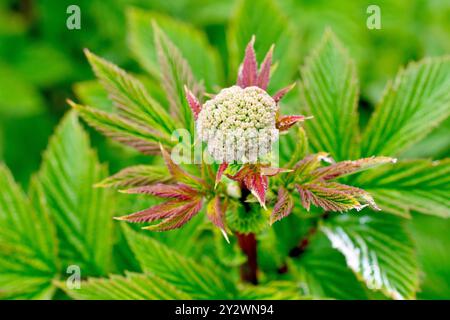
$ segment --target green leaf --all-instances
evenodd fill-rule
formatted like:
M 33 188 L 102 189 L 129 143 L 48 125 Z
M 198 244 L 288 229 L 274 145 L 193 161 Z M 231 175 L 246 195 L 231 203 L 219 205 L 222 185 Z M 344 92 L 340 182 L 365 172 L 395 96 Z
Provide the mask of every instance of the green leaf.
M 59 241 L 60 256 L 64 262 L 63 269 L 70 265 L 77 265 L 81 268 L 83 275 L 104 275 L 109 269 L 112 244 L 112 212 L 111 208 L 112 200 L 110 194 L 105 190 L 93 187 L 93 185 L 108 175 L 105 167 L 99 164 L 96 153 L 91 149 L 88 137 L 79 123 L 75 114 L 71 111 L 64 118 L 54 133 L 44 154 L 41 167 L 36 177 L 48 205 L 50 215 L 56 223 Z
M 363 135 L 362 144 L 362 155 L 397 155 L 426 136 L 436 126 L 450 115 L 450 57 L 446 56 L 442 58 L 427 58 L 419 62 L 412 63 L 405 69 L 400 71 L 394 81 L 388 82 L 382 99 L 376 108 Z
M 99 110 L 86 106 L 79 105 L 70 101 L 68 102 L 88 124 L 105 135 L 121 143 L 134 148 L 144 154 L 153 154 L 159 152 L 159 143 L 171 148 L 173 143 L 168 136 L 159 134 L 144 127 L 138 125 L 120 116 Z
M 0 164 L 0 210 L 0 298 L 39 299 L 50 299 L 54 291 L 52 280 L 57 277 L 58 267 L 56 253 L 56 236 L 53 223 L 49 219 L 47 203 L 39 186 L 32 182 L 31 200 L 27 197 L 15 181 L 6 166 Z
M 288 270 L 292 274 L 300 289 L 302 295 L 311 296 L 315 298 L 357 299 L 365 299 L 367 296 L 362 285 L 356 278 L 346 265 L 344 257 L 338 252 L 332 248 L 327 238 L 320 233 L 312 238 L 310 243 L 307 249 L 300 257 L 291 259 L 288 264 Z
M 195 299 L 223 299 L 232 298 L 236 293 L 236 289 L 226 273 L 221 271 L 208 260 L 205 260 L 200 263 L 191 258 L 187 258 L 163 244 L 151 238 L 140 234 L 127 228 L 125 233 L 128 241 L 132 249 L 140 263 L 144 271 L 157 276 L 175 286 Z
M 280 9 L 274 0 L 261 0 L 257 1 L 249 0 L 240 0 L 235 11 L 232 15 L 233 18 L 230 23 L 228 42 L 229 46 L 231 67 L 230 73 L 230 81 L 234 82 L 236 81 L 239 64 L 243 60 L 245 49 L 252 36 L 256 35 L 255 49 L 257 56 L 257 61 L 262 61 L 266 53 L 274 43 L 275 45 L 274 56 L 273 60 L 276 66 L 273 71 L 271 82 L 269 89 L 277 90 L 290 83 L 296 70 L 292 66 L 297 65 L 299 60 L 298 49 L 298 44 L 296 34 L 288 18 Z
M 358 156 L 357 151 L 358 121 L 357 106 L 359 87 L 355 65 L 344 48 L 331 31 L 327 30 L 320 44 L 306 61 L 305 65 L 301 70 L 302 77 L 301 94 L 306 114 L 315 117 L 311 120 L 304 123 L 311 146 L 317 151 L 329 152 L 334 159 L 339 160 L 353 159 Z
M 171 135 L 176 126 L 173 120 L 164 108 L 155 100 L 150 96 L 144 86 L 141 82 L 113 64 L 93 54 L 87 50 L 85 50 L 86 55 L 95 73 L 109 94 L 109 96 L 117 107 L 122 115 L 134 123 Z
M 186 300 L 192 298 L 167 282 L 153 275 L 148 274 L 126 273 L 126 276 L 112 275 L 109 279 L 91 278 L 81 283 L 81 289 L 68 289 L 62 282 L 58 285 L 70 296 L 75 299 L 82 300 Z
M 373 213 L 362 215 L 337 215 L 323 223 L 321 229 L 331 241 L 333 247 L 338 250 L 345 256 L 348 267 L 352 270 L 360 280 L 365 282 L 369 289 L 381 291 L 385 295 L 394 299 L 414 299 L 418 286 L 418 267 L 413 244 L 411 239 L 405 230 L 404 219 L 391 215 L 385 215 L 378 213 Z
M 153 24 L 155 46 L 157 51 L 158 62 L 160 66 L 162 87 L 165 89 L 171 112 L 180 122 L 184 124 L 184 127 L 193 132 L 193 121 L 194 119 L 192 111 L 186 98 L 185 87 L 192 91 L 195 96 L 201 97 L 203 93 L 202 85 L 198 84 L 192 72 L 191 68 L 176 45 L 170 41 L 168 37 L 164 33 L 156 24 Z
M 401 161 L 394 165 L 386 165 L 363 174 L 357 178 L 355 184 L 359 185 L 372 195 L 381 209 L 396 214 L 403 216 L 409 216 L 409 211 L 414 210 L 426 214 L 434 215 L 445 218 L 450 217 L 450 159 L 446 159 L 441 161 L 419 160 L 409 160 Z
M 220 61 L 218 53 L 208 42 L 206 35 L 189 24 L 175 20 L 168 16 L 153 12 L 133 8 L 127 11 L 128 32 L 131 51 L 144 68 L 157 78 L 160 78 L 161 70 L 158 61 L 156 47 L 154 41 L 154 29 L 152 25 L 152 21 L 156 22 L 168 37 L 171 42 L 175 43 L 181 54 L 187 60 L 193 71 L 196 79 L 200 81 L 204 80 L 208 90 L 212 89 L 214 85 L 221 84 L 222 80 L 222 71 L 220 68 Z

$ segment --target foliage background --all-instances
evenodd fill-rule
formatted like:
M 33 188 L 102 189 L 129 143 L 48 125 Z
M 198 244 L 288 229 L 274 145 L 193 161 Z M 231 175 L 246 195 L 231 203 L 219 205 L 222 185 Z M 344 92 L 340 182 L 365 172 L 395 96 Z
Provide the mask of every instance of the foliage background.
M 11 170 L 15 178 L 24 189 L 33 186 L 32 173 L 38 171 L 50 136 L 58 123 L 69 108 L 64 100 L 70 98 L 100 104 L 105 108 L 109 108 L 105 93 L 98 86 L 82 51 L 86 48 L 136 74 L 144 74 L 139 64 L 141 56 L 135 52 L 146 48 L 136 48 L 129 32 L 141 16 L 150 15 L 165 21 L 180 20 L 203 31 L 211 44 L 217 49 L 217 59 L 211 63 L 229 66 L 225 71 L 214 74 L 205 71 L 203 75 L 216 79 L 224 79 L 229 83 L 233 82 L 236 66 L 227 58 L 234 53 L 227 50 L 243 51 L 230 45 L 225 33 L 238 13 L 241 1 L 209 0 L 178 0 L 174 1 L 116 0 L 107 1 L 91 0 L 80 1 L 24 0 L 20 1 L 7 0 L 0 2 L 0 158 Z M 280 66 L 292 71 L 292 79 L 298 76 L 297 68 L 321 37 L 326 27 L 331 27 L 345 45 L 357 63 L 361 86 L 360 123 L 364 126 L 387 80 L 393 78 L 400 67 L 409 61 L 428 56 L 436 56 L 450 53 L 450 3 L 444 0 L 384 1 L 323 1 L 282 0 L 274 2 L 286 22 L 282 33 L 289 29 L 294 35 L 284 47 L 286 51 L 278 54 L 288 57 L 288 66 Z M 422 291 L 418 293 L 419 298 L 450 298 L 450 257 L 448 249 L 450 245 L 449 221 L 415 214 L 408 227 L 414 236 L 422 269 Z M 108 163 L 110 172 L 115 172 L 127 165 L 153 162 L 151 158 L 141 156 L 105 139 L 87 128 L 94 148 L 98 150 L 100 163 Z M 433 130 L 430 136 L 400 156 L 410 158 L 423 157 L 438 159 L 450 156 L 450 119 Z M 71 30 L 66 29 L 66 7 L 74 2 L 80 6 L 82 15 L 82 30 Z M 378 4 L 382 11 L 382 30 L 368 30 L 366 26 L 366 9 L 369 4 Z M 126 249 L 115 250 L 115 269 L 137 271 L 139 267 Z M 106 202 L 115 202 L 114 212 L 125 208 L 131 213 L 129 201 L 119 195 L 96 195 L 109 198 Z M 256 11 L 251 13 L 251 19 L 260 19 L 261 33 L 270 32 L 270 15 Z M 91 275 L 102 275 L 116 270 L 103 270 L 102 257 L 96 257 L 91 266 L 86 266 Z M 81 173 L 92 167 L 86 162 L 89 155 L 78 155 L 70 165 Z M 155 77 L 145 77 L 145 83 L 161 101 L 165 99 Z M 102 167 L 92 170 L 92 176 L 101 176 Z M 168 242 L 174 242 L 170 235 L 156 235 Z M 59 139 L 63 139 L 66 133 L 62 128 Z M 231 252 L 232 259 L 240 259 Z M 115 238 L 120 248 L 121 239 Z M 295 94 L 289 97 L 295 103 Z M 150 72 L 152 67 L 143 65 Z M 41 168 L 40 172 L 51 169 Z

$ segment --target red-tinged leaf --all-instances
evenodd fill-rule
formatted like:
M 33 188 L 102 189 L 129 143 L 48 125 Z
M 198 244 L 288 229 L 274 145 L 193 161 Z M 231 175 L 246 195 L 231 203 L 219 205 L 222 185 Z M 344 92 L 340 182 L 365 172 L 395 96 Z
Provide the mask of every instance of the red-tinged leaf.
M 351 174 L 374 167 L 375 166 L 388 163 L 395 163 L 396 159 L 388 157 L 372 157 L 351 161 L 344 161 L 332 164 L 326 167 L 319 168 L 315 170 L 311 175 L 316 179 L 331 180 L 342 176 Z
M 361 210 L 363 207 L 356 198 L 347 192 L 342 191 L 328 185 L 308 184 L 306 185 L 296 185 L 297 190 L 299 191 L 303 207 L 308 211 L 310 210 L 310 205 L 312 204 L 325 210 L 325 211 L 342 212 L 352 209 Z
M 261 174 L 265 176 L 269 176 L 269 177 L 277 175 L 277 174 L 286 172 L 290 172 L 292 171 L 291 169 L 279 168 L 271 167 L 267 167 L 261 166 L 260 169 Z
M 296 83 L 294 83 L 290 85 L 289 86 L 284 88 L 280 90 L 272 97 L 277 104 L 284 96 L 286 94 L 292 89 L 295 87 Z
M 272 60 L 274 46 L 273 44 L 267 53 L 260 67 L 260 68 L 257 80 L 257 86 L 264 90 L 266 90 L 270 80 L 270 75 Z
M 89 125 L 105 135 L 121 143 L 134 148 L 145 154 L 155 154 L 159 151 L 158 142 L 168 146 L 174 145 L 173 144 L 168 136 L 132 122 L 126 118 L 119 115 L 109 113 L 89 107 L 80 105 L 68 100 L 68 102 L 80 115 Z
M 305 120 L 306 119 L 304 116 L 300 115 L 293 115 L 289 116 L 279 116 L 276 122 L 276 128 L 280 131 L 286 131 L 291 128 L 291 127 L 297 123 Z
M 257 199 L 261 205 L 261 206 L 265 207 L 265 202 L 266 194 L 268 186 L 268 177 L 262 174 L 261 170 L 261 166 L 257 165 L 245 165 L 233 176 L 227 175 L 231 179 L 239 182 L 243 182 L 245 186 Z
M 368 205 L 373 209 L 379 211 L 381 210 L 377 205 L 374 200 L 372 196 L 369 193 L 362 189 L 352 186 L 342 184 L 335 182 L 330 182 L 326 184 L 328 187 L 351 195 L 357 199 L 362 204 L 360 208 L 356 208 L 354 209 L 361 210 L 364 206 Z
M 245 185 L 257 199 L 261 205 L 261 206 L 265 208 L 266 193 L 268 188 L 268 180 L 267 176 L 264 176 L 257 173 L 253 173 L 252 175 L 248 175 L 248 176 L 244 178 L 244 181 Z
M 270 218 L 270 223 L 272 224 L 277 221 L 287 216 L 291 213 L 293 208 L 294 202 L 292 197 L 286 189 L 282 187 L 280 187 L 278 191 L 278 194 L 277 201 L 273 209 L 273 211 Z
M 115 217 L 116 220 L 120 220 L 137 223 L 150 222 L 171 216 L 175 213 L 182 207 L 185 202 L 181 202 L 177 200 L 172 200 L 174 201 L 169 201 L 152 207 L 126 216 L 119 217 Z
M 160 145 L 161 153 L 163 157 L 167 167 L 171 175 L 178 181 L 199 188 L 207 187 L 206 182 L 201 179 L 190 174 L 183 170 L 180 166 L 173 162 L 169 153 Z
M 111 176 L 96 184 L 95 187 L 130 188 L 151 185 L 157 182 L 163 183 L 167 183 L 171 182 L 172 178 L 169 174 L 167 169 L 163 166 L 138 165 L 136 166 L 128 167 Z
M 242 182 L 246 176 L 251 175 L 253 172 L 254 171 L 252 167 L 248 165 L 244 165 L 236 174 L 232 175 L 227 174 L 228 177 L 233 180 L 240 182 Z
M 165 231 L 175 229 L 181 227 L 191 219 L 201 210 L 202 206 L 202 200 L 203 199 L 200 198 L 187 202 L 178 210 L 169 217 L 164 219 L 158 224 L 145 227 L 143 229 L 154 231 Z
M 200 103 L 194 94 L 185 86 L 184 87 L 186 98 L 191 109 L 193 113 L 195 121 L 197 119 L 202 107 Z
M 215 181 L 216 185 L 220 182 L 223 175 L 223 174 L 228 167 L 228 163 L 221 163 L 219 167 L 217 172 Z
M 212 199 L 211 199 L 207 205 L 206 210 L 207 216 L 212 223 L 218 227 L 223 230 L 225 229 L 225 225 L 224 221 L 225 213 L 226 210 L 225 205 L 221 203 L 220 197 L 217 195 Z
M 237 85 L 243 88 L 256 85 L 257 79 L 257 71 L 258 73 L 257 66 L 256 55 L 254 49 L 254 44 L 255 38 L 253 35 L 250 41 L 246 48 L 245 53 L 244 59 L 240 68 L 238 76 Z
M 174 185 L 157 184 L 153 185 L 134 188 L 123 191 L 123 192 L 133 194 L 148 194 L 163 198 L 174 198 L 180 200 L 188 200 L 198 195 L 198 191 L 186 185 L 180 184 Z

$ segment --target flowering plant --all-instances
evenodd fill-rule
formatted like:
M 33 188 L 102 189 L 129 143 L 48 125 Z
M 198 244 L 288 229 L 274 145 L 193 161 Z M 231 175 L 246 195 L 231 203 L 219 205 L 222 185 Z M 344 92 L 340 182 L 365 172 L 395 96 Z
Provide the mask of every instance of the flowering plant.
M 419 273 L 420 245 L 416 246 L 409 229 L 422 223 L 421 214 L 449 218 L 450 160 L 410 160 L 404 152 L 450 115 L 450 61 L 448 57 L 430 58 L 409 64 L 386 87 L 385 92 L 373 111 L 359 108 L 359 84 L 355 64 L 337 37 L 328 29 L 318 45 L 301 65 L 299 80 L 296 73 L 300 58 L 287 21 L 272 0 L 250 1 L 243 0 L 230 26 L 225 53 L 221 57 L 202 32 L 185 23 L 136 9 L 130 10 L 128 20 L 130 48 L 137 60 L 150 75 L 134 75 L 86 50 L 86 55 L 99 81 L 77 84 L 76 89 L 80 103 L 69 101 L 73 109 L 62 121 L 49 143 L 41 168 L 31 181 L 28 194 L 23 193 L 5 166 L 0 166 L 0 220 L 0 296 L 48 298 L 58 294 L 83 299 L 289 299 L 324 298 L 353 299 L 373 298 L 414 299 L 424 281 Z M 106 150 L 124 154 L 121 169 L 110 177 L 91 148 L 88 136 L 78 121 L 78 117 L 108 137 Z M 75 291 L 60 277 L 77 268 L 86 278 Z M 436 220 L 434 231 L 447 235 L 443 220 Z M 249 17 L 250 12 L 272 22 L 266 26 Z M 137 158 L 132 148 L 144 155 Z M 427 232 L 426 241 L 435 240 Z M 414 240 L 425 238 L 415 233 Z M 446 247 L 436 241 L 436 248 Z M 148 231 L 135 230 L 139 225 Z M 11 258 L 10 252 L 21 253 Z

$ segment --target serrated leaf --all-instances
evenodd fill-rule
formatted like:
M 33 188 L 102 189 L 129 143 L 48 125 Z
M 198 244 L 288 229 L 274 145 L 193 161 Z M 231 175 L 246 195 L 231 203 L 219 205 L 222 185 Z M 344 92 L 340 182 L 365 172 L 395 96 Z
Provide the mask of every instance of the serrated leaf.
M 153 184 L 157 182 L 161 183 L 170 182 L 172 178 L 169 176 L 169 172 L 166 167 L 161 166 L 145 165 L 138 165 L 136 166 L 128 167 L 109 177 L 96 184 L 97 187 L 107 187 L 122 188 L 135 187 L 149 185 Z
M 321 42 L 310 57 L 306 60 L 305 65 L 301 70 L 302 78 L 301 97 L 305 106 L 305 113 L 314 117 L 311 121 L 306 122 L 305 126 L 311 146 L 317 151 L 329 152 L 334 159 L 339 160 L 354 159 L 357 155 L 358 120 L 357 107 L 359 88 L 355 65 L 344 48 L 331 31 L 327 30 Z
M 450 115 L 450 56 L 441 58 L 427 58 L 419 62 L 409 64 L 405 69 L 400 71 L 394 81 L 388 82 L 382 99 L 376 108 L 362 137 L 362 155 L 369 156 L 381 154 L 386 155 L 395 155 L 407 150 L 410 146 L 423 138 L 436 126 Z
M 56 252 L 57 245 L 55 228 L 49 217 L 47 203 L 39 187 L 32 181 L 31 200 L 28 198 L 14 180 L 12 175 L 5 165 L 0 164 L 0 210 L 0 298 L 7 299 L 50 299 L 55 291 L 51 281 L 58 276 L 58 264 Z
M 159 65 L 161 69 L 160 73 L 162 87 L 165 89 L 171 112 L 187 129 L 193 132 L 194 115 L 188 102 L 185 96 L 185 88 L 192 90 L 193 95 L 198 97 L 203 95 L 203 87 L 197 82 L 189 65 L 176 45 L 170 41 L 168 37 L 164 33 L 156 24 L 153 24 L 155 46 Z
M 292 196 L 284 187 L 280 186 L 279 190 L 278 188 L 277 200 L 274 206 L 270 219 L 270 223 L 272 224 L 277 221 L 284 218 L 289 215 L 292 211 L 294 205 L 294 201 Z
M 270 0 L 262 0 L 258 1 L 246 0 L 241 0 L 236 7 L 231 19 L 228 35 L 228 41 L 230 54 L 231 68 L 230 73 L 231 81 L 235 81 L 239 65 L 243 59 L 246 46 L 254 34 L 256 36 L 255 49 L 258 61 L 262 61 L 265 55 L 270 49 L 273 44 L 275 44 L 275 48 L 273 52 L 273 61 L 277 66 L 271 77 L 271 83 L 269 89 L 273 86 L 278 89 L 281 86 L 290 83 L 295 71 L 292 66 L 298 64 L 298 44 L 296 34 L 289 19 L 280 9 L 276 1 Z
M 226 273 L 215 267 L 207 260 L 203 261 L 201 264 L 190 258 L 185 257 L 161 243 L 155 240 L 135 232 L 127 228 L 125 233 L 129 243 L 144 271 L 157 276 L 162 279 L 170 283 L 179 289 L 196 299 L 225 299 L 234 297 L 236 294 L 236 289 Z
M 69 101 L 70 104 L 88 124 L 105 135 L 123 144 L 134 148 L 144 154 L 154 154 L 159 152 L 159 143 L 163 144 L 168 147 L 172 147 L 174 143 L 170 139 L 170 137 L 161 135 L 155 132 L 131 122 L 128 120 L 117 115 L 98 110 L 87 106 L 83 106 Z
M 148 274 L 126 273 L 126 276 L 113 275 L 109 278 L 91 278 L 85 281 L 80 284 L 80 289 L 69 289 L 62 282 L 58 285 L 71 297 L 78 300 L 186 300 L 192 298 L 169 283 L 161 279 L 154 275 Z
M 216 195 L 216 196 L 208 201 L 206 208 L 206 212 L 207 216 L 211 222 L 219 228 L 223 230 L 225 229 L 225 222 L 224 224 L 225 217 L 226 207 L 223 205 L 219 195 Z
M 445 159 L 441 161 L 419 160 L 409 160 L 401 161 L 394 165 L 387 165 L 362 174 L 355 182 L 355 183 L 371 193 L 379 205 L 383 210 L 403 216 L 409 216 L 409 211 L 414 210 L 426 214 L 434 215 L 446 218 L 450 217 L 450 159 Z
M 51 218 L 55 221 L 59 237 L 59 247 L 64 270 L 69 265 L 79 265 L 84 275 L 103 275 L 110 269 L 110 259 L 112 247 L 112 223 L 111 196 L 105 189 L 93 188 L 93 185 L 105 177 L 107 173 L 106 168 L 99 164 L 96 153 L 91 149 L 88 137 L 77 120 L 75 113 L 70 112 L 64 118 L 54 133 L 44 154 L 41 167 L 36 177 L 37 183 L 41 186 L 43 194 L 47 201 Z
M 177 181 L 192 186 L 197 189 L 201 189 L 207 187 L 208 187 L 203 179 L 202 179 L 187 172 L 172 160 L 171 156 L 161 145 L 161 153 L 167 167 L 169 171 L 171 176 Z
M 122 115 L 134 123 L 170 135 L 176 129 L 176 125 L 173 120 L 164 108 L 155 100 L 151 97 L 141 82 L 115 65 L 95 55 L 89 51 L 85 50 L 86 55 L 95 73 Z
M 362 204 L 358 200 L 356 191 L 352 193 L 352 190 L 347 191 L 341 190 L 346 187 L 351 188 L 353 187 L 335 184 L 320 183 L 314 184 L 295 185 L 300 195 L 302 205 L 308 212 L 312 205 L 319 207 L 327 211 L 331 211 L 344 212 L 353 209 L 358 209 L 362 208 Z
M 311 173 L 312 179 L 330 180 L 349 175 L 354 174 L 358 172 L 366 170 L 371 169 L 377 166 L 390 163 L 395 163 L 398 161 L 396 159 L 387 157 L 372 157 L 368 158 L 364 158 L 356 160 L 349 160 L 331 164 L 328 166 L 322 167 L 315 170 Z
M 182 55 L 188 62 L 192 69 L 196 79 L 204 82 L 208 90 L 212 89 L 214 85 L 221 84 L 223 75 L 220 66 L 220 60 L 217 51 L 209 44 L 206 36 L 202 31 L 195 28 L 189 24 L 155 12 L 133 8 L 127 11 L 128 34 L 131 51 L 143 67 L 154 76 L 159 78 L 161 71 L 158 61 L 157 52 L 154 41 L 154 30 L 152 25 L 152 21 L 157 23 L 172 42 L 176 44 Z
M 347 214 L 336 216 L 328 220 L 320 228 L 330 240 L 334 248 L 338 250 L 345 256 L 348 267 L 352 269 L 358 278 L 365 282 L 369 289 L 377 290 L 394 299 L 414 299 L 418 286 L 419 279 L 417 262 L 412 241 L 405 230 L 404 219 L 391 215 L 371 214 L 352 216 Z

